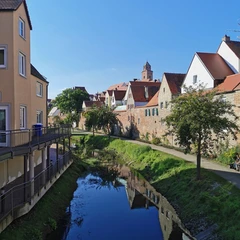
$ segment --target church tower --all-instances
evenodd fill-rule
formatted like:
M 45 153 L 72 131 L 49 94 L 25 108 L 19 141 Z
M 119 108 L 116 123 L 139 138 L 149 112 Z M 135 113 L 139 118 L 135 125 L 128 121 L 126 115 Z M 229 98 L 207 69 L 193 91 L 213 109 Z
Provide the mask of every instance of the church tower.
M 151 70 L 151 66 L 148 62 L 148 60 L 144 66 L 143 65 L 142 77 L 142 81 L 152 81 L 153 79 L 153 71 Z

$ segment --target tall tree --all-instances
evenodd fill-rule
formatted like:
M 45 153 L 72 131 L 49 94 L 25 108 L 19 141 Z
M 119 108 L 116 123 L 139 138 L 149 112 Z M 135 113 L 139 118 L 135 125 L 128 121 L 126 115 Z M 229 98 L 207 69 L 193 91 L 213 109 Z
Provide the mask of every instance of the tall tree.
M 201 159 L 202 153 L 209 150 L 209 144 L 212 143 L 215 137 L 228 137 L 230 134 L 236 138 L 236 130 L 240 130 L 239 129 L 236 123 L 237 117 L 233 109 L 233 105 L 231 103 L 224 100 L 221 95 L 217 95 L 216 91 L 206 91 L 203 86 L 198 86 L 198 89 L 189 88 L 185 88 L 186 93 L 176 98 L 172 101 L 172 107 L 170 115 L 165 119 L 170 132 L 174 134 L 179 145 L 185 147 L 187 153 L 190 151 L 192 145 L 197 146 L 197 179 L 200 179 Z
M 89 100 L 89 94 L 86 92 L 79 89 L 73 89 L 69 88 L 67 89 L 66 89 L 61 93 L 57 96 L 53 102 L 53 104 L 59 108 L 62 113 L 73 115 L 76 116 L 72 119 L 77 121 L 77 126 L 80 118 L 80 113 L 82 110 L 82 104 L 84 100 Z

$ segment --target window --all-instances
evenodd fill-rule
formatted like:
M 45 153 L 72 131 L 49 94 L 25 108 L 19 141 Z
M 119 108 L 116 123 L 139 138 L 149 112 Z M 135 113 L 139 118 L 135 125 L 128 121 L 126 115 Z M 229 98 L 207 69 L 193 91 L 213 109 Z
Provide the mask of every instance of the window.
M 140 124 L 140 118 L 138 118 L 138 124 Z
M 165 102 L 165 108 L 169 107 L 168 106 L 168 102 L 166 100 Z
M 151 116 L 151 113 L 149 108 L 148 111 L 148 116 Z
M 43 121 L 43 112 L 41 111 L 37 111 L 37 120 L 36 118 L 37 122 L 38 123 L 42 123 Z
M 7 54 L 6 47 L 1 47 L 0 45 L 0 68 L 6 68 L 6 64 L 7 65 L 6 63 L 7 61 Z
M 158 108 L 156 108 L 156 114 L 158 117 Z
M 26 56 L 24 54 L 20 53 L 19 54 L 19 74 L 25 77 L 26 75 Z
M 26 127 L 26 107 L 24 106 L 20 106 L 20 129 L 25 129 Z
M 152 111 L 152 116 L 156 115 L 155 114 L 155 108 L 153 108 Z
M 39 82 L 37 82 L 36 85 L 36 95 L 40 97 L 44 96 L 43 95 L 43 84 L 42 84 Z
M 148 112 L 146 108 L 145 111 L 145 116 L 148 116 Z
M 160 108 L 163 109 L 163 102 L 160 103 Z
M 194 75 L 193 78 L 193 84 L 196 84 L 197 82 L 197 75 Z
M 20 17 L 19 19 L 19 35 L 23 38 L 25 38 L 25 23 Z

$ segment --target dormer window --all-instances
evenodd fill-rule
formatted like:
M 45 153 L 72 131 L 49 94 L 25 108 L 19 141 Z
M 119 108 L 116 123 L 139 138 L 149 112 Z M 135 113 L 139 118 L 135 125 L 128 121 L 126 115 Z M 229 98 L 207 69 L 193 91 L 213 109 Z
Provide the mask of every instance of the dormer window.
M 20 17 L 19 19 L 19 35 L 23 38 L 25 39 L 25 23 Z
M 193 75 L 193 84 L 196 84 L 197 82 L 197 75 Z

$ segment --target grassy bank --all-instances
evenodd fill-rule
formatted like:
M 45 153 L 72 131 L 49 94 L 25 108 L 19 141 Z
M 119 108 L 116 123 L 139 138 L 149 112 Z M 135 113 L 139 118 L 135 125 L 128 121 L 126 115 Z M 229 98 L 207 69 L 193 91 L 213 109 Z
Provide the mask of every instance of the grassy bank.
M 91 146 L 98 146 L 98 142 L 102 140 L 101 148 L 108 145 L 107 149 L 113 149 L 122 156 L 122 159 L 132 167 L 137 170 L 161 193 L 167 197 L 167 198 L 175 208 L 186 227 L 195 235 L 201 231 L 213 225 L 217 227 L 218 239 L 240 239 L 240 230 L 237 222 L 240 216 L 240 190 L 226 180 L 211 172 L 204 169 L 201 170 L 202 179 L 199 181 L 196 180 L 196 166 L 183 160 L 183 159 L 158 151 L 154 150 L 147 146 L 141 146 L 136 144 L 132 144 L 122 140 L 116 139 L 109 140 L 105 137 L 97 136 L 96 143 L 93 137 L 85 137 L 85 145 L 89 141 Z
M 12 224 L 4 231 L 0 235 L 0 239 L 5 240 L 42 240 L 46 234 L 53 230 L 57 227 L 57 220 L 63 216 L 70 201 L 77 186 L 76 181 L 83 172 L 88 168 L 88 164 L 75 158 L 73 163 L 66 171 L 32 210 L 31 212 L 17 220 Z

